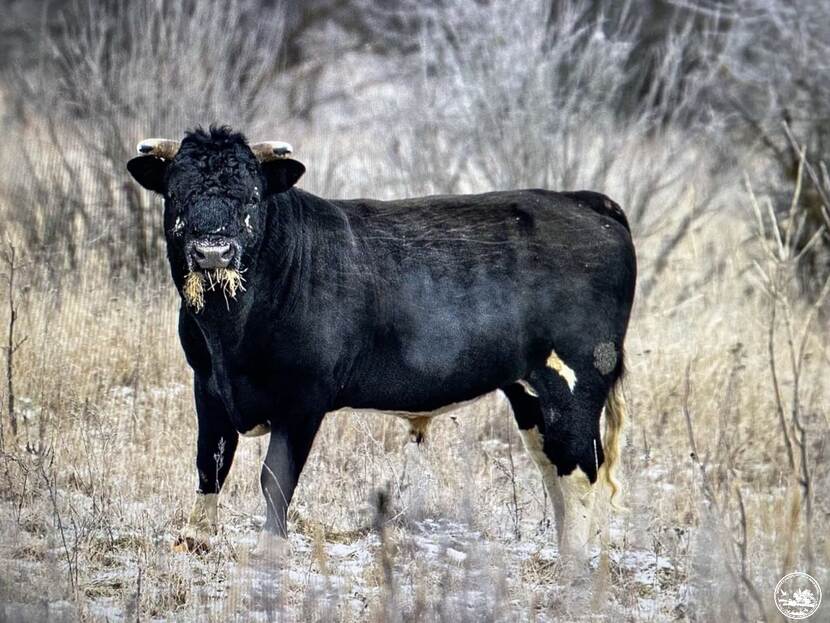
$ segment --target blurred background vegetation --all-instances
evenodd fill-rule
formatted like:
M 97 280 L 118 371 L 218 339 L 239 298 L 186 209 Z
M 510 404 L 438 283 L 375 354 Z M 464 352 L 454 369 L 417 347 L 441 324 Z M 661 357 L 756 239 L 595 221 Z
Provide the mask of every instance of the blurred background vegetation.
M 771 592 L 785 572 L 807 570 L 830 587 L 830 459 L 830 333 L 827 329 L 830 282 L 830 3 L 769 0 L 347 0 L 184 2 L 170 0 L 6 0 L 0 4 L 0 352 L 5 369 L 0 386 L 0 603 L 0 620 L 251 619 L 254 611 L 289 620 L 606 620 L 647 621 L 778 620 Z M 590 590 L 572 586 L 557 560 L 547 500 L 503 402 L 493 394 L 456 418 L 439 418 L 416 503 L 406 502 L 401 480 L 406 430 L 390 418 L 342 412 L 325 420 L 291 510 L 292 553 L 278 570 L 252 568 L 244 554 L 261 520 L 258 468 L 263 440 L 242 442 L 219 508 L 223 529 L 209 555 L 197 560 L 172 554 L 167 546 L 185 518 L 192 493 L 195 428 L 189 373 L 176 338 L 177 296 L 166 275 L 160 201 L 133 183 L 124 168 L 140 139 L 226 122 L 256 140 L 288 140 L 308 169 L 299 186 L 323 196 L 384 198 L 527 187 L 605 191 L 627 210 L 637 246 L 640 278 L 629 335 L 626 393 L 632 417 L 624 457 L 628 513 L 615 514 L 593 560 Z M 371 510 L 379 486 L 391 493 L 388 522 Z
M 717 194 L 748 169 L 763 181 L 779 216 L 788 214 L 789 200 L 773 190 L 796 180 L 802 147 L 809 163 L 799 200 L 797 231 L 800 248 L 810 245 L 800 274 L 805 290 L 815 294 L 829 268 L 827 229 L 827 194 L 826 155 L 830 122 L 830 6 L 757 0 L 505 1 L 443 0 L 311 0 L 301 3 L 249 0 L 222 2 L 12 0 L 4 3 L 0 84 L 7 141 L 4 192 L 11 207 L 3 220 L 25 237 L 30 254 L 50 256 L 53 269 L 77 267 L 87 253 L 106 256 L 110 268 L 136 271 L 161 267 L 159 206 L 124 177 L 124 163 L 137 140 L 146 135 L 178 135 L 197 124 L 230 123 L 256 139 L 274 137 L 294 141 L 311 168 L 310 189 L 333 195 L 453 192 L 529 186 L 598 188 L 612 194 L 627 210 L 640 233 L 678 214 L 671 204 L 696 184 L 695 211 L 675 224 L 677 241 L 714 204 Z

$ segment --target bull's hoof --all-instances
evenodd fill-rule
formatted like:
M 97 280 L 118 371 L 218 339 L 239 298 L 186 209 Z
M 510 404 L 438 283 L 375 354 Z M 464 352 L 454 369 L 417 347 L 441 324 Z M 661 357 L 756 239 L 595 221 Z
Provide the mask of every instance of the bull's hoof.
M 289 543 L 287 538 L 278 535 L 264 530 L 259 533 L 256 544 L 250 553 L 250 557 L 254 560 L 261 561 L 267 561 L 276 560 L 287 554 L 289 550 Z
M 210 543 L 208 538 L 184 535 L 179 535 L 174 541 L 172 545 L 172 551 L 179 553 L 191 553 L 200 555 L 210 552 Z
M 210 536 L 216 532 L 217 520 L 217 509 L 218 495 L 214 493 L 208 494 L 197 492 L 192 509 L 186 524 L 172 545 L 173 551 L 203 554 L 210 550 Z

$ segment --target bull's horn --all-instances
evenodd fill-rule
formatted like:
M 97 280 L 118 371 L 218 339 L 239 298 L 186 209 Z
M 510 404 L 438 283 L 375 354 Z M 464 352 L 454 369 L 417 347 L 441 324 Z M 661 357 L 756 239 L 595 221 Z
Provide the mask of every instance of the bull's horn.
M 254 144 L 249 147 L 256 157 L 258 161 L 263 162 L 281 158 L 287 158 L 293 153 L 293 147 L 288 143 L 280 141 L 268 141 Z
M 156 138 L 147 138 L 138 143 L 137 150 L 140 154 L 154 156 L 168 160 L 172 160 L 178 152 L 180 146 L 180 142 L 172 139 Z

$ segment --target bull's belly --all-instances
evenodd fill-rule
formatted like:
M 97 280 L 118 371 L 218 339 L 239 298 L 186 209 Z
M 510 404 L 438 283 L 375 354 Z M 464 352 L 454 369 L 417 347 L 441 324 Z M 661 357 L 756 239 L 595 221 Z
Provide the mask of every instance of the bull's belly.
M 448 404 L 429 411 L 409 411 L 389 409 L 363 408 L 351 408 L 352 411 L 370 413 L 380 413 L 395 416 L 403 419 L 410 420 L 422 418 L 430 418 L 450 413 L 464 409 L 472 405 L 484 396 L 480 396 L 475 398 L 458 402 Z
M 354 409 L 378 411 L 406 417 L 432 416 L 464 407 L 481 397 L 522 378 L 526 368 L 525 359 L 512 353 L 498 353 L 483 357 L 460 357 L 453 368 L 411 366 L 407 361 L 395 357 L 377 358 L 386 365 L 373 367 L 365 373 L 344 396 L 342 406 Z
M 451 403 L 430 411 L 416 411 L 382 410 L 366 408 L 364 409 L 349 409 L 353 412 L 394 416 L 406 422 L 409 427 L 409 431 L 410 441 L 420 444 L 426 437 L 428 428 L 433 418 L 443 415 L 460 411 L 475 404 L 485 396 L 481 396 L 476 398 L 456 403 Z

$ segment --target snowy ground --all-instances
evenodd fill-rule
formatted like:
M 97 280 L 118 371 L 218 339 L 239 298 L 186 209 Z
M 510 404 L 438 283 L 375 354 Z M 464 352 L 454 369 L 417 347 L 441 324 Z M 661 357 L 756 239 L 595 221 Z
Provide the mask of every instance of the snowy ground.
M 600 504 L 600 538 L 587 572 L 578 577 L 560 564 L 550 506 L 537 471 L 524 450 L 505 400 L 496 393 L 459 411 L 435 418 L 422 453 L 406 452 L 407 428 L 397 417 L 344 411 L 326 417 L 290 507 L 288 548 L 264 561 L 251 556 L 264 510 L 258 476 L 268 438 L 242 439 L 219 504 L 220 531 L 207 555 L 197 556 L 170 551 L 193 500 L 196 425 L 189 376 L 175 332 L 174 303 L 166 283 L 100 294 L 98 282 L 80 283 L 56 306 L 48 296 L 32 297 L 21 328 L 29 338 L 15 363 L 21 434 L 0 453 L 0 621 L 460 621 L 652 621 L 778 620 L 773 597 L 776 582 L 789 571 L 809 571 L 823 587 L 830 586 L 826 496 L 817 495 L 830 485 L 826 418 L 828 365 L 826 334 L 810 334 L 811 357 L 805 360 L 801 402 L 814 493 L 808 506 L 788 464 L 769 374 L 768 306 L 734 285 L 747 265 L 735 227 L 713 223 L 717 236 L 735 230 L 724 278 L 696 277 L 694 289 L 687 286 L 715 234 L 701 232 L 685 255 L 674 256 L 676 282 L 663 281 L 650 300 L 639 304 L 628 337 L 626 390 L 630 419 L 622 457 L 624 512 L 611 514 Z M 785 406 L 794 385 L 786 374 L 780 378 Z M 387 496 L 386 512 L 378 513 L 378 492 Z
M 142 620 L 288 621 L 325 620 L 361 621 L 430 620 L 598 620 L 667 621 L 682 618 L 690 591 L 687 581 L 687 541 L 674 539 L 676 558 L 638 543 L 635 513 L 611 517 L 608 547 L 597 546 L 584 574 L 560 565 L 551 513 L 535 468 L 522 450 L 498 397 L 492 397 L 434 425 L 430 445 L 423 450 L 383 450 L 387 434 L 399 441 L 406 431 L 392 417 L 336 413 L 334 426 L 323 431 L 295 499 L 289 542 L 265 556 L 252 555 L 263 518 L 253 476 L 262 445 L 245 439 L 220 506 L 221 528 L 206 555 L 172 553 L 170 546 L 185 516 L 190 499 L 165 500 L 168 486 L 177 492 L 187 489 L 161 470 L 132 490 L 108 491 L 119 479 L 117 460 L 120 431 L 97 432 L 103 447 L 91 440 L 87 466 L 80 461 L 58 474 L 35 453 L 6 467 L 26 472 L 24 490 L 11 491 L 0 507 L 0 557 L 5 571 L 0 582 L 0 620 L 19 621 L 55 620 L 130 621 L 140 614 Z M 324 453 L 345 427 L 364 432 L 347 452 Z M 121 387 L 109 392 L 113 411 L 133 409 L 132 389 Z M 146 402 L 186 399 L 186 389 L 177 385 L 165 391 L 147 390 Z M 332 486 L 332 468 L 353 476 Z M 188 474 L 189 459 L 171 457 L 182 474 Z M 387 496 L 386 511 L 379 511 L 378 495 Z M 481 420 L 493 416 L 488 436 Z M 651 473 L 659 479 L 668 472 L 655 467 Z M 401 430 L 377 428 L 388 421 Z

